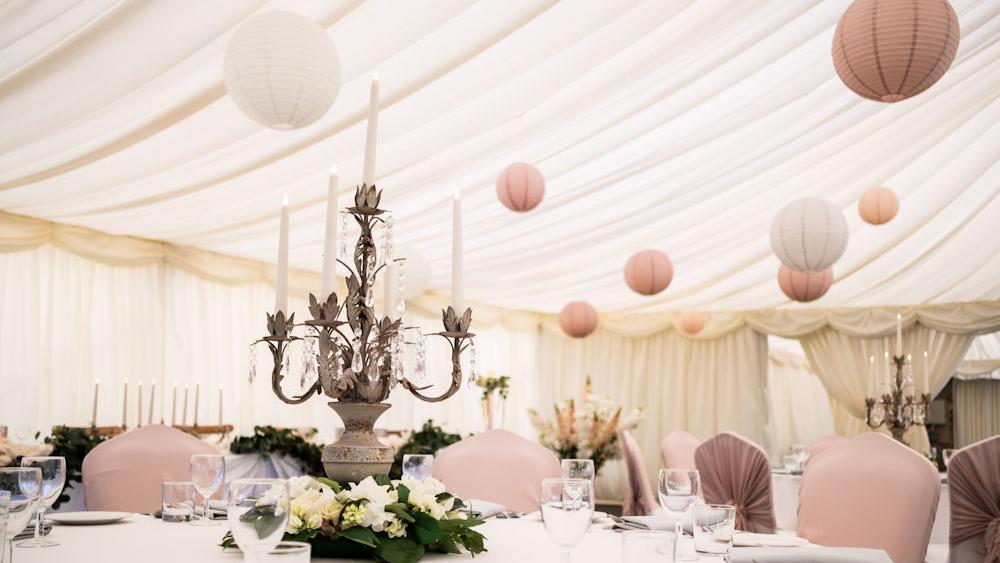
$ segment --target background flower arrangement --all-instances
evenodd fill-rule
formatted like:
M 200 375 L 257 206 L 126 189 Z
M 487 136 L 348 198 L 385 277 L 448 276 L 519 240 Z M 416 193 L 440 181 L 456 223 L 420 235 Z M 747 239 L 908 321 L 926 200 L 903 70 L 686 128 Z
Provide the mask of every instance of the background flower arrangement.
M 529 418 L 539 434 L 539 442 L 553 451 L 561 458 L 593 459 L 596 473 L 607 461 L 622 458 L 622 453 L 618 436 L 621 431 L 635 429 L 643 417 L 641 408 L 634 409 L 622 416 L 623 407 L 614 405 L 608 397 L 592 393 L 591 378 L 587 376 L 583 398 L 578 405 L 572 397 L 554 404 L 554 419 L 544 419 L 535 409 L 529 409 Z
M 476 379 L 476 385 L 483 389 L 481 400 L 483 411 L 485 429 L 491 429 L 503 425 L 503 417 L 504 405 L 509 393 L 509 383 L 510 377 L 506 375 L 497 376 L 490 370 L 485 377 L 480 377 Z M 494 403 L 494 395 L 499 395 L 501 404 L 498 409 Z

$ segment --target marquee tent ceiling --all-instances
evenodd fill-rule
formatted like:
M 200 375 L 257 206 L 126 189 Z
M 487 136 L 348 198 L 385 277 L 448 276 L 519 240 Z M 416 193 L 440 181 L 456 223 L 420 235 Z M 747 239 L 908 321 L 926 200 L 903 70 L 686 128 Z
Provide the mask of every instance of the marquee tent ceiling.
M 846 254 L 834 267 L 837 283 L 815 306 L 830 307 L 954 302 L 1000 298 L 1000 1 L 952 0 L 961 22 L 961 45 L 953 66 L 940 82 L 916 98 L 892 105 L 863 100 L 841 85 L 829 57 L 832 32 L 848 1 L 496 1 L 257 2 L 12 0 L 0 5 L 0 210 L 270 261 L 275 260 L 278 204 L 286 191 L 292 203 L 291 261 L 300 268 L 320 268 L 327 171 L 335 162 L 342 172 L 342 206 L 360 177 L 369 76 L 377 70 L 383 82 L 377 181 L 397 217 L 396 242 L 422 253 L 432 265 L 432 287 L 445 292 L 449 282 L 451 193 L 460 189 L 465 203 L 466 299 L 507 307 L 556 312 L 570 299 L 587 299 L 600 310 L 739 309 L 789 306 L 774 278 L 779 265 L 767 237 L 772 216 L 785 202 L 807 195 L 825 196 L 843 209 L 852 233 Z M 327 27 L 341 54 L 345 84 L 331 112 L 307 129 L 290 132 L 264 130 L 238 111 L 222 84 L 222 50 L 237 25 L 251 13 L 292 6 Z M 544 203 L 528 214 L 511 214 L 495 198 L 493 182 L 504 165 L 517 160 L 535 163 L 548 180 Z M 674 284 L 655 298 L 635 296 L 622 282 L 622 267 L 631 253 L 650 246 L 665 251 L 675 263 Z M 854 209 L 862 191 L 879 183 L 900 195 L 901 214 L 886 227 L 864 225 Z

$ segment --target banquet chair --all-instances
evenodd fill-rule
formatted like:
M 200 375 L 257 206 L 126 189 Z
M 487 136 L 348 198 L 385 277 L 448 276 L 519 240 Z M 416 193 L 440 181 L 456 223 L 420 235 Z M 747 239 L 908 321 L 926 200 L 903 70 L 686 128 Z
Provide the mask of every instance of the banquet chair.
M 557 478 L 561 476 L 560 461 L 553 452 L 537 443 L 505 430 L 496 429 L 487 431 L 464 439 L 438 451 L 435 457 L 433 469 L 434 476 L 445 484 L 448 491 L 463 499 L 476 499 L 499 503 L 508 510 L 524 512 L 538 511 L 541 481 L 547 478 Z
M 800 494 L 797 534 L 813 543 L 825 546 L 883 548 L 895 563 L 918 563 L 924 561 L 940 493 L 940 479 L 936 468 L 919 453 L 883 434 L 871 432 L 858 435 L 828 449 L 811 463 L 804 474 Z
M 655 511 L 658 505 L 652 490 L 639 445 L 629 432 L 625 430 L 620 433 L 620 437 L 628 480 L 628 488 L 622 510 L 622 516 L 650 515 Z
M 1000 563 L 1000 436 L 994 436 L 963 448 L 952 456 L 947 469 L 950 492 L 950 563 Z
M 82 469 L 84 491 L 87 509 L 149 513 L 155 512 L 161 508 L 161 484 L 166 481 L 188 481 L 190 474 L 190 457 L 196 454 L 219 454 L 214 447 L 188 434 L 168 426 L 152 425 L 139 428 L 100 444 L 91 450 L 83 460 Z
M 761 447 L 747 439 L 732 432 L 723 432 L 702 443 L 695 451 L 695 462 L 700 475 L 705 503 L 733 505 L 736 509 L 736 529 L 759 533 L 773 533 L 776 528 L 772 494 L 771 468 L 767 455 Z
M 847 440 L 846 438 L 835 434 L 830 434 L 817 439 L 808 444 L 808 456 L 804 464 L 808 465 L 810 460 L 815 458 L 819 454 L 824 451 Z
M 692 470 L 696 469 L 694 453 L 700 442 L 697 437 L 690 433 L 685 431 L 674 431 L 667 435 L 661 443 L 661 457 L 665 468 L 676 469 L 685 469 Z

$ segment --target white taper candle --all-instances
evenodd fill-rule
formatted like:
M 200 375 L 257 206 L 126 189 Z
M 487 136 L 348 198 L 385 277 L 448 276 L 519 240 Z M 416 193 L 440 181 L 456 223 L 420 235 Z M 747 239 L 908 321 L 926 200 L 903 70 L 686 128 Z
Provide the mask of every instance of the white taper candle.
M 924 362 L 924 393 L 929 394 L 930 384 L 929 386 L 931 373 L 929 367 L 929 360 L 928 351 L 924 350 L 923 354 Z
M 186 426 L 187 424 L 188 407 L 189 385 L 185 383 L 184 394 L 183 406 L 182 415 L 182 425 Z
M 99 389 L 99 380 L 95 378 L 95 383 L 93 400 L 92 415 L 91 422 L 91 426 L 96 426 L 97 418 L 98 405 Z
M 288 266 L 289 224 L 288 197 L 286 193 L 283 198 L 280 216 L 278 256 L 276 278 L 276 293 L 275 312 L 280 311 L 284 311 L 287 319 L 288 312 Z
M 364 184 L 370 186 L 375 183 L 375 169 L 377 138 L 379 103 L 379 98 L 380 82 L 377 74 L 374 74 L 371 82 L 367 126 L 367 133 L 364 157 L 363 180 Z
M 149 400 L 148 424 L 153 424 L 154 420 L 154 412 L 156 389 L 156 380 L 153 380 L 151 384 L 151 392 Z
M 195 392 L 194 408 L 193 415 L 193 424 L 196 428 L 198 425 L 199 404 L 200 398 L 200 382 L 196 381 Z
M 122 426 L 123 428 L 127 427 L 127 422 L 128 400 L 127 402 L 128 394 L 128 378 L 126 377 L 123 384 L 123 403 Z
M 177 382 L 174 382 L 173 387 L 172 408 L 171 425 L 174 426 L 177 424 L 176 418 L 177 402 L 177 396 L 178 386 Z
M 143 383 L 142 385 L 142 380 L 139 380 L 137 386 L 137 420 L 136 429 L 142 426 L 143 419 L 142 402 L 143 398 L 142 391 Z
M 895 355 L 901 357 L 902 355 L 902 337 L 901 318 L 901 314 L 897 313 L 896 334 L 896 350 Z
M 337 246 L 338 220 L 339 214 L 337 202 L 337 196 L 339 181 L 337 167 L 333 166 L 330 171 L 328 183 L 327 211 L 326 218 L 324 248 L 322 267 L 322 279 L 321 292 L 319 299 L 322 303 L 333 292 L 335 287 L 337 256 Z
M 460 193 L 456 190 L 453 197 L 452 262 L 452 276 L 451 301 L 457 315 L 461 316 L 465 312 L 464 299 L 463 260 L 462 207 Z
M 223 387 L 220 383 L 219 388 L 219 425 L 222 426 L 223 424 Z

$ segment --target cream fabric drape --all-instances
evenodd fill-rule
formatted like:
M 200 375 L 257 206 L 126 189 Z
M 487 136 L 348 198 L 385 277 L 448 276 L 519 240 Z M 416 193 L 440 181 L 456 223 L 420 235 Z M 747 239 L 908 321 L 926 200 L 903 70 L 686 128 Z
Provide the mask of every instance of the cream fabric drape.
M 832 398 L 842 409 L 834 409 L 838 434 L 848 435 L 856 433 L 863 427 L 865 412 L 864 398 L 875 393 L 888 381 L 887 376 L 894 377 L 895 369 L 890 358 L 895 352 L 895 338 L 857 338 L 826 327 L 803 337 L 800 341 L 808 359 Z M 911 354 L 914 384 L 918 392 L 928 389 L 933 397 L 945 386 L 974 338 L 971 334 L 953 334 L 928 328 L 918 324 L 903 332 L 903 352 Z M 907 438 L 915 448 L 926 451 L 928 447 L 926 432 L 921 427 L 908 433 Z M 928 351 L 928 363 L 925 369 L 923 350 Z M 868 361 L 872 355 L 875 359 L 874 366 Z M 883 355 L 888 351 L 890 360 Z
M 799 355 L 771 347 L 768 357 L 768 387 L 771 411 L 772 440 L 770 453 L 772 460 L 779 461 L 792 444 L 806 444 L 818 438 L 834 433 L 834 421 L 827 392 L 805 358 Z
M 956 369 L 956 376 L 962 379 L 1000 379 L 1000 331 L 989 334 L 981 335 L 974 340 L 963 360 Z
M 977 380 L 973 381 L 955 381 L 954 411 L 956 438 L 956 447 L 963 447 L 984 439 L 1000 434 L 1000 381 L 990 380 Z

